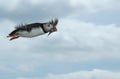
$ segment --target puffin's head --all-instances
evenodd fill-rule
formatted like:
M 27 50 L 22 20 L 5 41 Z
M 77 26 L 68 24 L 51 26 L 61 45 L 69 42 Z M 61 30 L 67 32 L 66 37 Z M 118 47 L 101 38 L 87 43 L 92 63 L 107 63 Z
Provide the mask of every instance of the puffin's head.
M 50 26 L 48 37 L 52 32 L 56 32 L 57 30 L 56 25 L 57 27 L 58 19 L 54 19 L 56 20 L 51 20 L 49 23 L 51 27 Z

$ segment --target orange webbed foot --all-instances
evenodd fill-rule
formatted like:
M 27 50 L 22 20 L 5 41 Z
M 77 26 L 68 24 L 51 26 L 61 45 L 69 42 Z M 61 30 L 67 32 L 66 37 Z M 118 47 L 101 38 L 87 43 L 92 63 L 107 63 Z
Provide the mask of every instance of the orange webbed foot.
M 16 39 L 20 37 L 19 35 L 15 35 L 11 36 L 6 36 L 8 37 L 6 38 L 11 37 L 10 40 L 10 41 Z

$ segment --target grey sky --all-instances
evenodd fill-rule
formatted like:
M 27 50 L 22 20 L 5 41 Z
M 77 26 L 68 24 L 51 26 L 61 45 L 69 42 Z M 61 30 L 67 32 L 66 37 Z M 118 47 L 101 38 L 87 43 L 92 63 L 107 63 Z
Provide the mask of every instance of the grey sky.
M 0 39 L 1 43 L 0 52 L 0 74 L 3 76 L 0 76 L 1 79 L 55 79 L 59 79 L 63 78 L 68 79 L 80 79 L 78 78 L 87 79 L 94 79 L 92 78 L 99 79 L 119 79 L 120 70 L 118 69 L 120 56 L 119 52 L 120 50 L 120 41 L 119 43 L 120 37 L 120 27 L 119 23 L 120 9 L 119 11 L 120 4 L 120 0 L 106 0 L 102 1 L 98 0 L 51 0 L 10 0 L 12 1 L 4 0 L 0 0 L 0 27 L 1 25 L 0 34 Z M 59 31 L 52 34 L 48 37 L 45 35 L 33 38 L 27 39 L 29 38 L 20 38 L 14 41 L 10 41 L 5 37 L 14 29 L 14 25 L 15 26 L 22 23 L 45 22 L 55 18 L 59 18 L 59 22 L 57 27 Z M 102 74 L 103 76 L 96 74 L 98 73 Z

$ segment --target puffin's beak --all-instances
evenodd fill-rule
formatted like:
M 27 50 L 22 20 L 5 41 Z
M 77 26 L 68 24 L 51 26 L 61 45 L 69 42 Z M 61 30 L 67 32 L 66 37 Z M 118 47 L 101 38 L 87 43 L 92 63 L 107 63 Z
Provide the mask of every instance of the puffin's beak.
M 58 20 L 59 19 L 55 19 L 55 21 L 53 23 L 53 30 L 56 31 L 57 31 L 56 24 L 57 26 Z
M 53 26 L 54 33 L 56 30 L 57 32 L 57 30 L 56 26 Z
M 53 26 L 53 27 L 49 32 L 48 36 L 52 33 L 57 31 L 57 30 L 56 26 Z

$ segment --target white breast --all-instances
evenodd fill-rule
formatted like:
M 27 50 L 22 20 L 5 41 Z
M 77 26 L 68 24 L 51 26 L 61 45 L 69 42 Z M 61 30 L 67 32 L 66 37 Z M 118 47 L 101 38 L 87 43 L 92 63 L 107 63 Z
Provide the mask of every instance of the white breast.
M 45 34 L 43 30 L 40 28 L 33 28 L 30 32 L 26 31 L 19 31 L 18 34 L 23 37 L 28 37 L 29 38 L 37 36 L 44 34 Z

